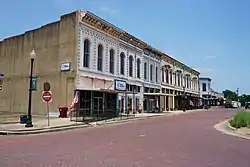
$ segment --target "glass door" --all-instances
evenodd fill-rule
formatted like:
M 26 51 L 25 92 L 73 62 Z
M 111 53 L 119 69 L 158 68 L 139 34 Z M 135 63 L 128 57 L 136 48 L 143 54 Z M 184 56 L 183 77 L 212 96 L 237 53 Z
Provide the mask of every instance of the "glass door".
M 94 108 L 93 114 L 98 114 L 98 115 L 103 113 L 103 98 L 101 97 L 94 97 L 94 106 L 93 110 Z

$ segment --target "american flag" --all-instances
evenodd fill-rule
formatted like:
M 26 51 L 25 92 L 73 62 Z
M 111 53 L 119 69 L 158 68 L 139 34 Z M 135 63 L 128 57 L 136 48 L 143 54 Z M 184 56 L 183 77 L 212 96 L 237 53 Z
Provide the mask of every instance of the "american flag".
M 79 91 L 76 91 L 75 96 L 70 107 L 69 108 L 70 110 L 74 109 L 74 108 L 78 102 L 79 100 L 78 101 L 79 97 Z

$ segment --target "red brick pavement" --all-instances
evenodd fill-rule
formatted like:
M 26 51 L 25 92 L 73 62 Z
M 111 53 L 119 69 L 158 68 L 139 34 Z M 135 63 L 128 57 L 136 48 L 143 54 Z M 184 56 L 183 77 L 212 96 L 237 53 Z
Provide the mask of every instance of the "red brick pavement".
M 163 117 L 153 118 L 115 125 L 110 125 L 94 128 L 90 128 L 61 132 L 31 136 L 0 136 L 0 167 L 97 167 L 237 167 L 250 167 L 250 141 L 248 140 L 222 134 L 213 128 L 214 124 L 225 118 L 233 115 L 232 111 L 216 110 L 212 111 L 188 114 L 170 117 Z

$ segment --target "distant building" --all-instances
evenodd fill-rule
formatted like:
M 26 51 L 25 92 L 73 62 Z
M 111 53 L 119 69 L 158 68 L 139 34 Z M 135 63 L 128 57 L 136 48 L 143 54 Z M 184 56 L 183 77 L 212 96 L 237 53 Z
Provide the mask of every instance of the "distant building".
M 202 101 L 203 105 L 209 105 L 213 106 L 222 105 L 224 100 L 224 96 L 223 93 L 216 92 L 216 91 L 212 89 L 211 83 L 212 79 L 207 77 L 201 77 L 199 78 L 200 88 L 200 95 L 203 100 Z

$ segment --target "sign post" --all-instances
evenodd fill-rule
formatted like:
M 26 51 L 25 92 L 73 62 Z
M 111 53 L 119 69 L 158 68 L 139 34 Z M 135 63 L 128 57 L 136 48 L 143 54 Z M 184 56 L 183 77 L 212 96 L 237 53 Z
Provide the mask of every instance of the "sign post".
M 52 92 L 50 91 L 43 91 L 42 96 L 43 102 L 45 102 L 47 106 L 48 120 L 48 126 L 50 126 L 49 113 L 49 104 L 48 103 L 52 102 Z
M 48 126 L 50 126 L 50 120 L 49 116 L 50 118 L 49 112 L 49 108 L 48 101 L 46 104 L 47 108 L 47 112 L 48 122 Z

